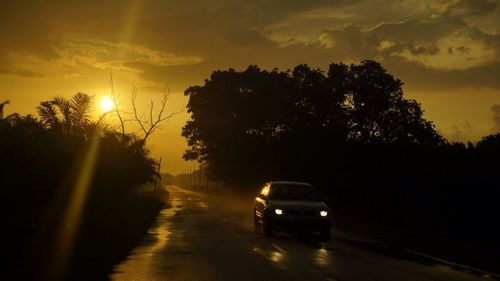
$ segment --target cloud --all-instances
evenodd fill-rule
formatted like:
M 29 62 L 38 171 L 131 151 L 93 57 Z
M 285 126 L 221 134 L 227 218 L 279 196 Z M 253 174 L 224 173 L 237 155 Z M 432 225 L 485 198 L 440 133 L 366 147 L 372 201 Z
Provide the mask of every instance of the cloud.
M 476 28 L 467 26 L 463 21 L 447 18 L 429 21 L 425 20 L 420 21 L 411 20 L 395 23 L 383 23 L 372 27 L 360 25 L 348 25 L 340 29 L 325 31 L 318 37 L 318 43 L 337 55 L 347 59 L 358 58 L 379 58 L 383 60 L 392 57 L 398 57 L 421 64 L 432 69 L 454 70 L 458 69 L 462 70 L 488 64 L 494 61 L 500 61 L 500 35 L 482 32 Z
M 163 66 L 172 65 L 183 65 L 196 64 L 202 61 L 201 58 L 193 56 L 179 56 L 154 50 L 144 46 L 124 43 L 113 43 L 105 40 L 68 36 L 60 41 L 53 49 L 55 55 L 51 58 L 45 58 L 36 54 L 9 52 L 4 53 L 0 56 L 3 67 L 0 68 L 1 73 L 26 77 L 67 77 L 76 76 L 86 72 L 90 69 L 98 69 L 102 70 L 113 69 L 123 70 L 134 73 L 140 73 L 141 69 L 128 66 L 127 64 L 137 62 L 147 64 Z
M 96 39 L 68 39 L 63 42 L 61 47 L 56 47 L 57 52 L 61 58 L 68 59 L 67 63 L 71 65 L 86 64 L 99 68 L 107 67 L 110 65 L 118 65 L 129 62 L 141 62 L 156 65 L 178 65 L 195 64 L 201 62 L 201 58 L 194 56 L 181 56 L 150 49 L 146 46 L 124 43 L 113 43 L 108 41 Z
M 356 1 L 333 8 L 320 8 L 303 11 L 275 24 L 268 26 L 264 31 L 268 38 L 283 47 L 299 44 L 306 46 L 322 46 L 336 59 L 350 62 L 366 59 L 376 59 L 383 62 L 397 58 L 401 62 L 423 64 L 423 69 L 449 71 L 487 68 L 483 67 L 500 61 L 500 33 L 497 29 L 500 24 L 500 10 L 496 1 L 482 0 L 464 1 L 448 1 L 406 0 L 404 1 Z
M 244 30 L 232 30 L 228 32 L 228 33 L 224 35 L 224 39 L 229 43 L 239 47 L 248 48 L 253 48 L 261 46 L 270 45 L 275 44 L 269 40 L 259 32 L 255 30 L 248 30 L 242 29 Z
M 348 0 L 331 1 L 325 0 L 302 1 L 298 0 L 254 1 L 240 1 L 218 0 L 214 3 L 199 0 L 154 2 L 133 0 L 88 1 L 78 0 L 70 3 L 59 1 L 48 4 L 36 1 L 28 5 L 18 1 L 6 0 L 0 13 L 0 33 L 3 43 L 0 47 L 0 72 L 23 76 L 38 77 L 62 75 L 76 75 L 92 69 L 118 68 L 134 73 L 142 79 L 164 81 L 163 73 L 178 77 L 172 70 L 181 69 L 184 74 L 181 80 L 190 81 L 188 68 L 200 75 L 215 69 L 239 66 L 252 63 L 264 66 L 285 68 L 301 62 L 323 67 L 330 62 L 358 62 L 365 59 L 376 59 L 409 85 L 422 88 L 488 87 L 498 87 L 498 80 L 491 71 L 497 71 L 500 58 L 500 11 L 498 1 L 482 0 L 394 0 L 390 1 Z
M 495 61 L 466 69 L 456 69 L 452 70 L 442 69 L 436 69 L 428 67 L 416 61 L 409 61 L 400 57 L 392 57 L 384 60 L 384 66 L 392 73 L 396 74 L 397 77 L 404 81 L 407 89 L 413 90 L 421 92 L 430 91 L 434 92 L 439 91 L 451 91 L 475 88 L 500 89 L 500 80 L 497 75 L 500 71 L 500 62 Z
M 458 17 L 479 16 L 483 16 L 491 13 L 496 9 L 498 5 L 498 1 L 486 0 L 460 0 L 458 1 L 450 1 L 450 3 L 444 6 L 442 10 L 442 14 L 448 16 Z

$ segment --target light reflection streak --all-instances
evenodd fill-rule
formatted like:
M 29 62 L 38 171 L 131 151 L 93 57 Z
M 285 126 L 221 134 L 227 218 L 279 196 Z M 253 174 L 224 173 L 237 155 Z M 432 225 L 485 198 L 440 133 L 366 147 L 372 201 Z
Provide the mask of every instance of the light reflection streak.
M 206 202 L 200 201 L 196 203 L 198 204 L 197 205 L 201 208 L 203 209 L 207 209 L 209 208 L 208 204 L 204 203 Z
M 166 219 L 173 217 L 178 210 L 182 209 L 179 207 L 180 203 L 179 200 L 170 200 L 171 204 L 170 208 L 164 209 L 160 212 L 160 217 L 165 219 L 165 222 L 156 224 L 152 228 L 148 233 L 152 233 L 156 234 L 156 239 L 155 244 L 151 245 L 149 250 L 150 252 L 150 256 L 157 254 L 160 250 L 164 248 L 168 241 L 170 233 L 172 235 L 171 226 L 171 222 Z
M 148 231 L 148 234 L 136 249 L 131 253 L 126 262 L 121 263 L 114 268 L 114 272 L 110 277 L 109 275 L 110 280 L 118 280 L 122 281 L 127 280 L 138 280 L 129 278 L 139 275 L 144 277 L 140 280 L 157 280 L 157 276 L 151 275 L 152 273 L 144 270 L 153 267 L 158 260 L 158 256 L 167 246 L 173 232 L 171 219 L 178 211 L 182 210 L 182 201 L 177 199 L 173 200 L 169 200 L 170 206 L 167 208 L 162 210 L 158 216 L 156 221 Z
M 252 251 L 260 255 L 265 257 L 270 260 L 278 267 L 283 269 L 287 268 L 285 264 L 287 259 L 287 254 L 276 250 L 265 251 L 260 248 L 261 247 L 255 246 L 252 249 Z
M 315 253 L 314 259 L 314 263 L 319 266 L 326 266 L 330 264 L 330 255 L 329 251 L 323 248 L 319 248 Z
M 269 255 L 269 257 L 273 262 L 278 263 L 282 263 L 284 259 L 284 255 L 281 252 L 277 251 L 271 251 Z

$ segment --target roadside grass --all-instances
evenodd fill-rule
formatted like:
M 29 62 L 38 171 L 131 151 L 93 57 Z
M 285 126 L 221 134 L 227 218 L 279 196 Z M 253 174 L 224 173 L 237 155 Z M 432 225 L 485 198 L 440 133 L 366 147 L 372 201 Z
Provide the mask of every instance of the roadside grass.
M 127 258 L 131 251 L 139 242 L 145 234 L 162 208 L 164 207 L 168 200 L 168 193 L 165 189 L 161 188 L 156 192 L 150 189 L 145 188 L 141 188 L 137 193 L 133 195 L 121 200 L 112 206 L 97 206 L 89 213 L 84 225 L 80 234 L 80 238 L 74 252 L 73 261 L 67 279 L 70 280 L 108 280 L 107 276 L 112 273 L 114 266 Z
M 78 235 L 72 249 L 64 280 L 107 280 L 115 265 L 127 258 L 131 251 L 147 232 L 159 212 L 168 202 L 168 192 L 162 188 L 157 192 L 147 189 L 141 189 L 135 193 L 115 198 L 107 197 L 89 200 L 85 210 L 81 225 L 78 229 Z M 0 280 L 44 280 L 46 271 L 50 267 L 57 267 L 63 265 L 47 263 L 52 243 L 57 231 L 57 220 L 43 221 L 33 208 L 25 207 L 25 214 L 17 213 L 14 219 L 4 221 L 2 237 L 4 242 L 3 253 L 6 258 L 0 274 Z M 42 208 L 37 212 L 43 212 Z M 23 210 L 20 205 L 19 210 Z

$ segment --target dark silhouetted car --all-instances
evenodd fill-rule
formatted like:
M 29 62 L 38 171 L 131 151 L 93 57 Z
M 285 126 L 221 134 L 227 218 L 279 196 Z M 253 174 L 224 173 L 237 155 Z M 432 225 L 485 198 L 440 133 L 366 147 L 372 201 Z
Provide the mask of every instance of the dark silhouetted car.
M 271 235 L 273 230 L 298 232 L 297 231 L 319 232 L 322 239 L 329 240 L 331 231 L 331 212 L 327 206 L 322 200 L 316 188 L 309 184 L 300 182 L 284 181 L 276 181 L 265 184 L 260 193 L 255 199 L 254 216 L 254 225 L 255 229 L 261 231 L 266 235 Z

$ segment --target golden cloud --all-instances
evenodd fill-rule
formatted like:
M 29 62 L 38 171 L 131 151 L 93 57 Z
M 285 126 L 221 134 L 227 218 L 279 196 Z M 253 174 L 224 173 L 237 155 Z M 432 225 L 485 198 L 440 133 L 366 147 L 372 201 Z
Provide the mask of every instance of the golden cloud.
M 114 69 L 136 73 L 143 72 L 140 68 L 129 67 L 130 63 L 134 63 L 138 62 L 152 65 L 163 66 L 188 65 L 200 63 L 202 59 L 195 56 L 180 56 L 151 49 L 147 47 L 139 45 L 124 43 L 115 43 L 99 39 L 80 38 L 72 36 L 67 36 L 61 40 L 53 49 L 56 55 L 51 58 L 46 58 L 33 54 L 28 53 L 4 52 L 2 55 L 2 61 L 6 63 L 0 71 L 6 74 L 21 76 L 38 77 L 59 77 L 76 76 L 86 72 L 91 69 L 98 69 L 103 70 L 110 69 Z

